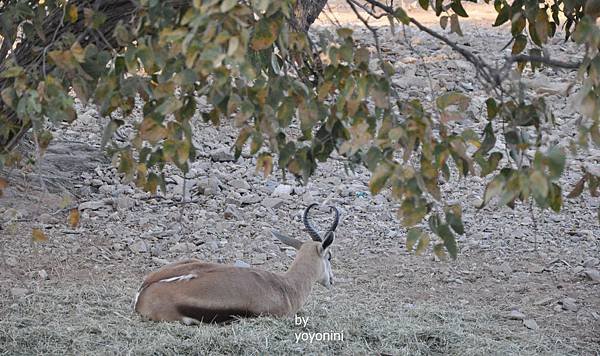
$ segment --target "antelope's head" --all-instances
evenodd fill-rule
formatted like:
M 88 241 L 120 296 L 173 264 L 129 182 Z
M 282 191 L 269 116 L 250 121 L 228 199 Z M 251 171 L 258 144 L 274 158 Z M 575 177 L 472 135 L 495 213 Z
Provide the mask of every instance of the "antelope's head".
M 309 213 L 312 208 L 319 204 L 313 203 L 304 210 L 303 217 L 303 222 L 308 233 L 313 241 L 303 242 L 300 241 L 275 231 L 272 232 L 273 235 L 285 244 L 294 247 L 298 252 L 295 263 L 299 260 L 305 261 L 309 264 L 318 266 L 318 274 L 317 281 L 325 287 L 330 288 L 333 283 L 333 275 L 331 265 L 331 261 L 332 255 L 330 247 L 335 238 L 335 231 L 339 222 L 339 212 L 337 208 L 330 206 L 330 210 L 335 213 L 334 221 L 330 227 L 322 237 L 309 221 Z

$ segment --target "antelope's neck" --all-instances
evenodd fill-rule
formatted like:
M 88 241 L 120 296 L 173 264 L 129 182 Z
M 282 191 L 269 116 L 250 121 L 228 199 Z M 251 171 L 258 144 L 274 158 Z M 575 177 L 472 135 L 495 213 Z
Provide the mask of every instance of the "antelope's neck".
M 314 260 L 302 258 L 302 256 L 298 256 L 284 275 L 287 284 L 292 297 L 290 301 L 294 310 L 294 312 L 301 308 L 308 297 L 314 284 L 318 280 L 319 266 L 315 264 Z

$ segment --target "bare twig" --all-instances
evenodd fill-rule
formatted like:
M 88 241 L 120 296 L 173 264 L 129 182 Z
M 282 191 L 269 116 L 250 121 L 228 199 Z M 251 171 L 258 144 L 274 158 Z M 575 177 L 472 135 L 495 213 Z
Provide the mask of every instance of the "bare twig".
M 575 62 L 563 62 L 550 59 L 546 57 L 522 55 L 518 55 L 507 57 L 504 66 L 499 69 L 493 67 L 487 63 L 480 57 L 467 50 L 445 36 L 427 27 L 412 17 L 408 17 L 409 21 L 422 31 L 443 42 L 460 54 L 468 61 L 474 65 L 477 72 L 484 80 L 494 86 L 498 86 L 507 78 L 506 73 L 516 61 L 530 61 L 542 63 L 549 66 L 567 69 L 578 69 L 581 65 L 583 61 Z M 394 8 L 376 0 L 363 0 L 375 7 L 377 7 L 389 14 L 394 15 Z M 351 2 L 356 0 L 347 0 Z
M 565 62 L 552 59 L 548 57 L 537 56 L 527 55 L 517 55 L 513 56 L 506 57 L 507 63 L 512 64 L 519 61 L 536 62 L 544 64 L 553 67 L 567 69 L 579 69 L 583 62 Z
M 392 82 L 390 77 L 387 71 L 383 67 L 384 63 L 378 34 L 377 29 L 370 25 L 369 26 L 368 20 L 363 17 L 359 12 L 356 6 L 358 4 L 356 0 L 347 0 L 347 2 L 355 14 L 365 26 L 372 34 L 375 43 L 379 64 L 387 81 L 390 83 Z M 397 93 L 395 90 L 391 93 L 398 99 Z

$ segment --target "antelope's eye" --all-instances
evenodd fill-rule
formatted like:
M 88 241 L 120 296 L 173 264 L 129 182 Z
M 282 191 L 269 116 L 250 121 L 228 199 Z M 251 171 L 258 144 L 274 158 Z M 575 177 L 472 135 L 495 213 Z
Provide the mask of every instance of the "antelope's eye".
M 331 253 L 328 253 L 328 256 L 327 258 L 330 262 L 332 258 L 332 257 Z

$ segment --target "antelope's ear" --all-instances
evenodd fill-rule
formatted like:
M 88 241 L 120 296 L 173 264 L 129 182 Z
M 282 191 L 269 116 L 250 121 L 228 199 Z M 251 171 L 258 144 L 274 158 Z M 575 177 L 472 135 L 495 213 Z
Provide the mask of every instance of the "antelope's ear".
M 302 242 L 283 234 L 279 233 L 278 231 L 272 230 L 271 232 L 273 236 L 279 240 L 283 243 L 296 249 L 297 250 L 299 250 L 302 245 Z
M 329 231 L 325 236 L 324 240 L 322 244 L 323 250 L 326 250 L 333 242 L 335 238 L 335 234 L 333 231 Z

